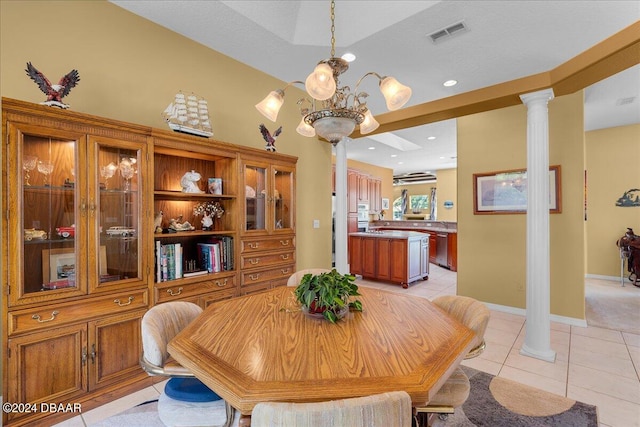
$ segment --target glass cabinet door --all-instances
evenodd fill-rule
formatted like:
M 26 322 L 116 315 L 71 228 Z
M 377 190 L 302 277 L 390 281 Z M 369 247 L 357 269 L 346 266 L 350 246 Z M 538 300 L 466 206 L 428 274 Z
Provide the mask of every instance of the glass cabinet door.
M 267 176 L 267 167 L 265 166 L 246 164 L 244 168 L 245 196 L 245 230 L 266 230 L 266 216 L 267 188 L 266 180 Z
M 294 214 L 293 206 L 294 178 L 292 170 L 282 167 L 274 166 L 273 170 L 274 188 L 273 197 L 272 197 L 274 213 L 272 226 L 274 230 L 280 230 L 285 229 L 289 231 L 293 228 Z
M 98 195 L 96 204 L 90 196 L 89 215 L 90 225 L 93 229 L 90 234 L 90 258 L 98 261 L 89 265 L 92 289 L 118 285 L 123 281 L 142 280 L 142 257 L 139 239 L 141 233 L 142 203 L 141 184 L 143 179 L 140 175 L 143 147 L 128 143 L 100 138 L 91 146 L 97 151 L 89 157 L 96 160 L 97 164 L 89 169 L 93 174 L 91 181 L 94 188 L 92 192 Z
M 65 297 L 86 292 L 85 271 L 82 267 L 87 259 L 82 253 L 77 235 L 83 233 L 86 226 L 79 214 L 79 196 L 81 189 L 75 183 L 78 177 L 77 159 L 84 154 L 84 137 L 26 125 L 19 127 L 9 126 L 9 143 L 10 173 L 8 177 L 9 240 L 10 284 L 18 284 L 18 292 L 10 291 L 9 299 L 10 305 Z

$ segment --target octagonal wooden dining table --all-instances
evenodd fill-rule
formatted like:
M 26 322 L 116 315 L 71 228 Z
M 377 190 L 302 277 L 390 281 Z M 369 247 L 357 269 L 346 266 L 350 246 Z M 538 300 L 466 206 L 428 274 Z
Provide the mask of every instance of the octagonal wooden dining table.
M 280 287 L 268 291 L 213 303 L 169 343 L 168 351 L 175 360 L 192 371 L 199 379 L 242 413 L 241 425 L 249 425 L 251 411 L 257 403 L 266 401 L 305 402 L 323 401 L 357 397 L 392 391 L 403 390 L 410 395 L 414 406 L 424 406 L 458 366 L 472 345 L 473 332 L 445 313 L 425 298 L 370 288 L 359 287 L 364 311 L 351 313 L 334 325 L 323 319 L 310 318 L 301 312 L 296 304 L 291 287 Z

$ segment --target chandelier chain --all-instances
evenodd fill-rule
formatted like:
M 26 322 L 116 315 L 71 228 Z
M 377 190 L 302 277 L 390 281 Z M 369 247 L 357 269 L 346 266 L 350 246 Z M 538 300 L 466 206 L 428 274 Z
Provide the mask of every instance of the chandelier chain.
M 331 51 L 330 56 L 331 58 L 335 57 L 335 1 L 333 0 L 331 2 L 330 14 L 331 22 Z

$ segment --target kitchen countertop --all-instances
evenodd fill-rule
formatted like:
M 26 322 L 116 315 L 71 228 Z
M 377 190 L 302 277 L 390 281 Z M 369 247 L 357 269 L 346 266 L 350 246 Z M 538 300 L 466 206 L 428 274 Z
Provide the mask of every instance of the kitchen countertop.
M 369 230 L 378 230 L 383 229 L 388 230 L 392 229 L 409 231 L 410 230 L 422 230 L 443 233 L 457 233 L 457 223 L 453 222 L 433 221 L 423 221 L 417 220 L 409 221 L 401 220 L 403 221 L 377 220 L 369 223 Z
M 388 230 L 383 231 L 375 231 L 350 233 L 349 236 L 372 237 L 385 238 L 402 239 L 417 238 L 424 237 L 426 233 L 414 231 Z

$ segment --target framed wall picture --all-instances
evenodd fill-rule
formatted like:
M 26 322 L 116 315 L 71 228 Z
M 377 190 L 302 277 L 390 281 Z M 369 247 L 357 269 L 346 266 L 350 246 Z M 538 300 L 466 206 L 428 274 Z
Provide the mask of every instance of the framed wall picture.
M 384 210 L 388 210 L 389 208 L 389 199 L 387 198 L 382 198 L 382 209 Z
M 473 176 L 474 214 L 519 214 L 526 213 L 527 205 L 527 172 L 525 168 L 518 170 L 509 170 L 475 174 Z M 561 169 L 559 165 L 549 167 L 549 205 L 550 213 L 561 213 Z
M 51 249 L 44 249 L 42 252 L 42 262 L 43 284 L 46 288 L 68 287 L 75 286 L 75 252 L 74 248 L 55 248 Z M 100 268 L 100 275 L 107 274 L 107 267 L 106 246 L 100 246 L 100 260 L 99 264 Z

